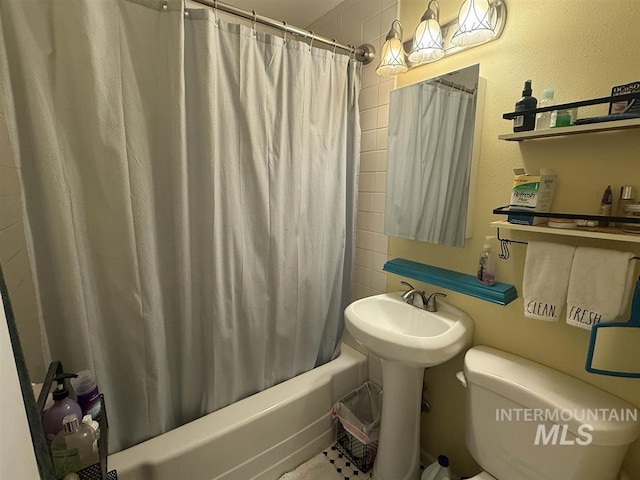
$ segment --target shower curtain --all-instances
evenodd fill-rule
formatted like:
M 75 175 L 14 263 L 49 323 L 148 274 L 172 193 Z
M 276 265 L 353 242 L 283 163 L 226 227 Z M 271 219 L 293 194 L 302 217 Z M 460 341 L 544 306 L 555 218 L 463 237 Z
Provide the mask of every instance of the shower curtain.
M 342 310 L 350 298 L 355 183 L 359 145 L 358 109 L 359 65 L 343 55 L 218 19 L 209 9 L 184 9 L 181 0 L 39 1 L 3 0 L 0 9 L 0 81 L 3 102 L 23 185 L 32 258 L 49 358 L 61 360 L 67 370 L 93 369 L 109 409 L 111 451 L 116 451 L 161 433 L 326 362 L 334 357 L 343 326 Z

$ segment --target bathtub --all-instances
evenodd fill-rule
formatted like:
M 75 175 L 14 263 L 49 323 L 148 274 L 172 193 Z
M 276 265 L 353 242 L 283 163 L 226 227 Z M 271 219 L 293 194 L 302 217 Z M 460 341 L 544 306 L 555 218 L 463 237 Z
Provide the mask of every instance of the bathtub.
M 343 343 L 339 357 L 324 365 L 205 416 L 197 420 L 108 457 L 108 468 L 117 470 L 118 480 L 273 480 L 317 454 L 334 440 L 334 427 L 330 417 L 330 409 L 336 401 L 367 380 L 367 359 L 360 352 Z

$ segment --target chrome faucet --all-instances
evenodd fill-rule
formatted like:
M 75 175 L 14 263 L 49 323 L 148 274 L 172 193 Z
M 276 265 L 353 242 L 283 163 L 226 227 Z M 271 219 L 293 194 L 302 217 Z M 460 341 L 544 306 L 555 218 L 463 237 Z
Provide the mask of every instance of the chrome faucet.
M 424 291 L 419 290 L 414 287 L 409 283 L 401 280 L 401 284 L 402 284 L 409 288 L 409 290 L 402 294 L 402 300 L 410 305 L 414 305 L 415 294 L 417 294 L 421 297 L 422 301 L 422 307 L 417 307 L 420 308 L 426 309 L 427 303 L 428 305 L 428 300 Z
M 409 304 L 426 310 L 430 312 L 438 312 L 436 300 L 438 296 L 446 297 L 447 295 L 440 292 L 436 292 L 427 297 L 424 291 L 419 290 L 414 287 L 409 283 L 401 280 L 401 283 L 410 289 L 402 294 L 402 300 Z M 422 301 L 422 307 L 414 305 L 415 294 L 419 295 Z

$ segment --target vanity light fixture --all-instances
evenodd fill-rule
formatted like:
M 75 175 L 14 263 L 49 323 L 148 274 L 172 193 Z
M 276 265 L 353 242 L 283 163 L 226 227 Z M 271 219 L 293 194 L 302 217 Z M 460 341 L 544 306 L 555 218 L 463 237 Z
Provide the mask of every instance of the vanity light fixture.
M 403 29 L 402 24 L 399 20 L 394 20 L 390 30 L 387 35 L 381 52 L 380 63 L 376 69 L 376 73 L 381 76 L 392 76 L 406 73 L 408 69 L 405 59 L 405 55 L 402 42 Z
M 414 32 L 413 41 L 402 43 L 403 24 L 398 20 L 394 20 L 382 49 L 381 61 L 375 73 L 384 76 L 389 75 L 393 76 L 406 73 L 411 68 L 443 58 L 499 38 L 504 28 L 506 17 L 505 0 L 495 0 L 492 4 L 487 0 L 464 0 L 459 11 L 458 18 L 444 25 L 439 23 L 440 8 L 437 0 L 430 0 L 418 26 Z M 410 54 L 405 53 L 405 46 L 411 46 Z
M 419 24 L 415 31 L 413 41 L 413 47 L 409 56 L 409 61 L 413 64 L 422 64 L 438 60 L 445 55 L 445 51 L 442 45 L 442 34 L 439 22 L 439 15 L 440 9 L 437 0 L 430 0 L 428 4 L 427 9 L 423 15 Z
M 460 9 L 458 17 L 458 28 L 451 40 L 452 44 L 458 46 L 474 45 L 483 43 L 493 38 L 495 34 L 495 30 L 491 23 L 491 8 L 488 0 L 465 0 Z

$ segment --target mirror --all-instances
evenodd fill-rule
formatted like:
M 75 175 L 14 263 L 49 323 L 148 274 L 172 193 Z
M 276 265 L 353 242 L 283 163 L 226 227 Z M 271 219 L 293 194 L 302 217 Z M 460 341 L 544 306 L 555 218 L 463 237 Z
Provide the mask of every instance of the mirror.
M 391 91 L 390 97 L 385 228 L 385 235 L 463 248 L 465 239 L 471 237 L 471 225 L 467 220 L 470 200 L 474 198 L 475 170 L 477 163 L 472 160 L 479 154 L 480 128 L 476 128 L 476 116 L 482 93 L 480 86 L 479 64 Z
M 30 381 L 29 373 L 23 352 L 3 273 L 0 266 L 0 357 L 2 364 L 0 371 L 4 393 L 3 405 L 6 411 L 11 411 L 11 415 L 6 415 L 0 422 L 0 426 L 5 434 L 4 438 L 10 440 L 10 447 L 8 442 L 3 443 L 2 448 L 10 448 L 15 457 L 14 461 L 0 465 L 0 479 L 9 474 L 12 478 L 41 478 L 46 479 L 55 478 L 53 466 L 40 420 L 40 415 Z

